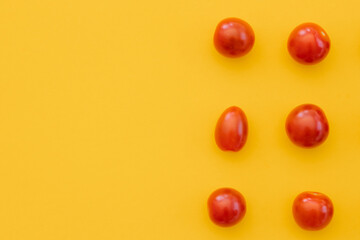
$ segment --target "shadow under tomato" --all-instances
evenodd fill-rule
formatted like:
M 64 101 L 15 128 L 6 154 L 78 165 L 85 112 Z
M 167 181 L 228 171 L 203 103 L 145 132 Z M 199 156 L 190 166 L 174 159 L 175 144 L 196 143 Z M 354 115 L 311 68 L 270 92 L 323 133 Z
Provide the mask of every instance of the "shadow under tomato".
M 302 162 L 315 162 L 324 161 L 332 155 L 332 150 L 336 147 L 334 143 L 331 138 L 331 126 L 328 138 L 321 144 L 315 147 L 310 148 L 306 148 L 295 145 L 289 138 L 286 133 L 285 126 L 285 118 L 280 125 L 280 122 L 278 126 L 279 137 L 278 136 L 279 147 L 282 151 L 286 152 L 287 156 L 292 159 L 295 159 Z
M 213 235 L 220 239 L 241 239 L 245 237 L 250 231 L 251 233 L 251 226 L 253 226 L 253 224 L 250 218 L 247 213 L 243 219 L 240 222 L 233 226 L 229 227 L 224 227 L 218 226 L 211 221 L 208 212 L 207 207 L 205 213 L 203 216 L 203 221 L 205 222 L 209 232 Z
M 240 73 L 246 71 L 253 71 L 253 69 L 259 69 L 261 58 L 261 54 L 260 56 L 258 46 L 254 45 L 253 49 L 247 54 L 244 56 L 236 58 L 232 58 L 226 57 L 217 52 L 213 44 L 209 47 L 211 48 L 211 54 L 214 60 L 217 64 L 216 65 L 221 67 L 232 72 Z
M 231 151 L 224 151 L 219 148 L 216 143 L 214 134 L 211 135 L 212 142 L 211 147 L 211 149 L 218 159 L 221 161 L 227 160 L 229 162 L 233 162 L 237 163 L 240 161 L 244 162 L 245 161 L 252 161 L 252 157 L 257 150 L 255 145 L 255 141 L 254 140 L 256 136 L 253 135 L 257 134 L 252 130 L 254 129 L 250 129 L 245 145 L 238 151 L 237 152 Z
M 288 226 L 284 228 L 293 239 L 307 239 L 312 240 L 319 239 L 340 239 L 336 237 L 334 238 L 334 237 L 339 230 L 335 229 L 332 223 L 330 221 L 330 224 L 323 229 L 316 231 L 311 231 L 305 230 L 298 226 L 293 218 L 292 214 L 291 213 L 292 222 L 286 225 Z M 287 219 L 290 220 L 290 213 Z
M 333 74 L 332 70 L 336 68 L 336 60 L 332 58 L 331 50 L 326 58 L 322 61 L 316 64 L 312 65 L 306 65 L 299 63 L 291 57 L 286 48 L 281 52 L 280 56 L 280 63 L 284 66 L 284 70 L 286 70 L 292 74 L 297 78 L 301 79 L 301 81 L 326 81 L 327 76 L 332 76 Z

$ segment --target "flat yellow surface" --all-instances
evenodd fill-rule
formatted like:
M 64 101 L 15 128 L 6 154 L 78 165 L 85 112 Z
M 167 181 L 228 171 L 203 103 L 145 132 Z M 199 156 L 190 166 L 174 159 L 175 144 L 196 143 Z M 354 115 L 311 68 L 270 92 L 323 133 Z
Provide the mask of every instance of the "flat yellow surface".
M 152 240 L 229 239 L 264 240 L 331 239 L 348 240 L 359 239 L 360 230 L 360 37 L 359 0 L 250 1 L 228 0 L 137 1 L 93 0 L 2 0 L 0 7 L 0 239 L 5 240 Z M 286 136 L 284 124 L 287 115 L 296 105 L 313 102 L 324 109 L 330 124 L 330 136 L 323 145 L 315 149 L 302 149 L 293 145 Z M 317 66 L 302 66 L 290 58 L 286 48 L 287 36 L 296 25 L 310 21 L 320 24 L 330 36 L 332 44 L 328 57 Z M 227 17 L 239 17 L 251 23 L 257 39 L 250 54 L 240 59 L 228 59 L 216 53 L 212 42 L 213 32 L 218 22 Z M 292 202 L 296 195 L 305 190 L 320 191 L 332 198 L 335 208 L 334 219 L 326 229 L 316 232 L 304 232 L 294 222 L 291 211 Z M 208 219 L 206 204 L 209 193 L 220 187 L 233 187 L 240 191 L 247 200 L 248 212 L 241 223 L 231 228 L 219 228 Z M 245 111 L 249 121 L 249 137 L 244 149 L 237 153 L 224 153 L 217 148 L 213 135 L 215 124 L 223 109 L 236 104 Z

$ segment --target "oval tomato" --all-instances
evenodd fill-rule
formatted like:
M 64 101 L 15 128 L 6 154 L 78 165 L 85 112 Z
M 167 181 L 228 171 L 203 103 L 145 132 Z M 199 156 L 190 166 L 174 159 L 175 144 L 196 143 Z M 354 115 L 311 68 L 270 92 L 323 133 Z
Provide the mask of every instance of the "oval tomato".
M 228 151 L 234 151 L 234 152 L 238 151 L 243 147 L 246 142 L 248 133 L 248 126 L 247 119 L 244 112 L 240 108 L 233 106 L 224 111 L 220 117 L 217 123 L 215 131 L 215 139 L 218 146 L 221 150 Z

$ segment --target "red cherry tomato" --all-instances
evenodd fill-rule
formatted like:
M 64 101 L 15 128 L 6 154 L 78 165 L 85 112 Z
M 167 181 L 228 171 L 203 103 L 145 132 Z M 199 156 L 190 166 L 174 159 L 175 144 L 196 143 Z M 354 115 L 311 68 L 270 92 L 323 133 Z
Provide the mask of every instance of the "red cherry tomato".
M 248 133 L 248 126 L 247 119 L 244 112 L 239 108 L 234 106 L 225 110 L 220 117 L 217 123 L 215 131 L 215 139 L 218 146 L 221 150 L 228 151 L 234 151 L 234 152 L 238 151 L 243 147 L 246 142 L 247 137 Z
M 294 201 L 293 206 L 293 215 L 295 220 L 299 226 L 306 230 L 319 230 L 327 226 L 330 222 L 332 218 L 333 214 L 333 205 L 330 199 L 325 195 L 321 193 L 315 192 L 304 192 L 299 194 Z
M 252 48 L 254 43 L 255 37 L 253 30 L 250 25 L 246 22 L 240 19 L 236 18 L 228 18 L 223 20 L 217 25 L 214 36 L 214 44 L 218 52 L 227 57 L 233 58 L 240 57 L 248 53 Z
M 229 188 L 222 188 L 213 192 L 210 196 L 208 200 L 208 207 L 209 215 L 212 221 L 216 224 L 223 227 L 227 227 L 232 226 L 242 220 L 246 212 L 246 203 L 244 198 L 241 193 L 233 189 Z
M 316 24 L 312 23 L 305 23 L 296 27 L 292 32 L 289 37 L 288 42 L 288 50 L 292 57 L 297 61 L 303 64 L 315 64 L 323 60 L 327 55 L 329 51 L 330 47 L 330 38 L 322 28 Z
M 308 148 L 313 147 L 319 145 L 325 141 L 328 135 L 329 131 L 329 127 L 327 119 L 324 113 L 318 106 L 311 104 L 305 104 L 297 107 L 291 111 L 287 118 L 286 123 L 286 129 L 288 137 L 292 140 L 292 142 L 299 146 Z

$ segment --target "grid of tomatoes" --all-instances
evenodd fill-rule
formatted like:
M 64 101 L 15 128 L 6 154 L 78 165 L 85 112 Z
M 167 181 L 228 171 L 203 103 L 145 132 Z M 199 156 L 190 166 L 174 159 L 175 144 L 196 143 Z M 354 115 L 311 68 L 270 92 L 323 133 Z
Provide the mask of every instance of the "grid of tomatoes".
M 296 145 L 300 147 L 307 148 L 317 147 L 327 139 L 329 132 L 329 124 L 325 114 L 321 108 L 313 104 L 304 104 L 294 108 L 288 115 L 285 125 L 286 132 L 290 140 Z M 289 53 L 293 59 L 302 64 L 308 65 L 320 63 L 327 55 L 330 49 L 330 39 L 324 29 L 314 23 L 305 23 L 296 27 L 291 33 L 288 40 L 288 49 Z M 254 31 L 248 23 L 238 18 L 228 18 L 223 20 L 217 25 L 214 36 L 214 43 L 215 47 L 219 53 L 226 57 L 235 58 L 243 56 L 250 52 L 253 47 L 255 39 Z M 292 209 L 294 218 L 297 224 L 302 228 L 306 230 L 320 230 L 327 226 L 330 222 L 333 216 L 334 209 L 333 204 L 329 197 L 322 193 L 308 191 L 299 194 L 294 200 Z M 220 188 L 213 192 L 208 199 L 208 210 L 210 219 L 216 224 L 223 227 L 233 226 L 244 218 L 246 211 L 246 202 L 244 196 L 236 190 L 231 188 Z M 215 140 L 217 145 L 221 150 L 236 152 L 242 149 L 246 144 L 248 132 L 248 125 L 246 115 L 238 106 L 233 106 L 226 109 L 219 118 L 215 130 Z

